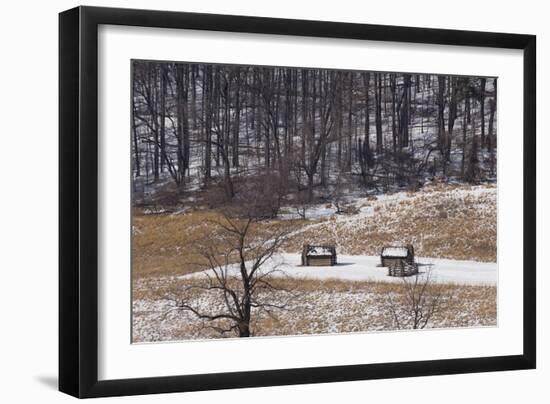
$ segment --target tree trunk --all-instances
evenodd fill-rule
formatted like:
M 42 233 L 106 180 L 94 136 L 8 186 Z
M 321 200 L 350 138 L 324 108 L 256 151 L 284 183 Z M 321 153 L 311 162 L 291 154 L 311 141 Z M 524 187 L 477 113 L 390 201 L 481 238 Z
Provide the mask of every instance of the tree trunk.
M 206 94 L 201 95 L 205 98 L 205 103 L 206 109 L 205 113 L 206 117 L 205 122 L 206 127 L 205 132 L 205 154 L 204 161 L 205 167 L 204 182 L 206 186 L 211 178 L 211 166 L 212 158 L 211 154 L 212 134 L 212 124 L 213 88 L 213 83 L 212 66 L 206 66 L 205 77 L 205 82 Z
M 449 90 L 451 94 L 449 105 L 448 128 L 446 147 L 446 155 L 445 157 L 447 161 L 450 161 L 450 157 L 452 141 L 454 127 L 457 116 L 458 91 L 457 78 L 452 76 L 449 80 Z
M 369 100 L 370 75 L 370 74 L 370 72 L 363 73 L 363 77 L 365 90 L 365 135 L 363 145 L 359 149 L 360 153 L 363 147 L 365 153 L 368 158 L 366 162 L 369 169 L 371 165 L 370 152 L 370 123 Z
M 166 135 L 165 130 L 166 112 L 166 102 L 167 80 L 168 82 L 166 64 L 161 64 L 160 79 L 161 86 L 160 103 L 160 167 L 160 171 L 164 173 L 164 168 L 167 157 L 166 154 Z
M 132 120 L 133 140 L 134 156 L 134 166 L 135 172 L 136 177 L 140 177 L 140 163 L 138 143 L 138 139 L 136 119 L 135 94 L 132 94 L 132 109 L 133 113 Z M 134 83 L 135 81 L 135 76 L 134 77 Z M 133 74 L 135 75 L 135 70 Z
M 468 126 L 467 117 L 467 111 L 469 103 L 469 101 L 467 97 L 464 102 L 464 106 L 462 126 L 462 151 L 461 170 L 461 174 L 464 179 L 465 173 L 465 166 L 466 152 L 467 136 L 466 138 L 467 130 L 467 124 Z
M 177 115 L 177 133 L 178 155 L 178 171 L 182 181 L 189 164 L 189 136 L 187 107 L 188 90 L 187 92 L 188 82 L 188 66 L 178 64 L 176 67 L 176 83 Z
M 241 103 L 241 73 L 238 67 L 236 71 L 237 79 L 236 77 L 235 100 L 235 107 L 233 123 L 233 131 L 232 154 L 232 161 L 233 167 L 239 167 L 239 147 L 240 125 Z
M 348 129 L 347 146 L 346 163 L 345 167 L 347 171 L 351 171 L 352 163 L 352 130 L 353 108 L 353 90 L 354 86 L 353 73 L 349 73 L 349 94 L 348 117 Z
M 486 82 L 486 78 L 481 78 L 480 81 L 480 113 L 481 135 L 481 148 L 482 148 L 486 146 L 485 122 L 485 100 Z
M 411 93 L 411 75 L 405 73 L 404 78 L 404 92 L 403 97 L 402 114 L 400 122 L 400 147 L 408 147 L 409 143 L 409 129 L 410 115 Z
M 438 137 L 439 149 L 441 154 L 443 166 L 445 172 L 446 160 L 446 153 L 447 145 L 445 129 L 445 119 L 444 115 L 445 107 L 445 86 L 446 76 L 438 76 L 438 97 L 437 101 L 438 107 Z
M 381 73 L 375 73 L 375 80 L 376 84 L 375 89 L 375 103 L 376 109 L 375 114 L 376 136 L 376 145 L 377 153 L 381 155 L 383 148 L 382 128 L 381 105 Z
M 394 156 L 397 151 L 397 138 L 396 115 L 396 79 L 395 74 L 390 74 L 390 84 L 392 100 L 392 106 L 391 111 L 392 115 L 391 119 L 392 125 L 392 140 L 393 150 Z

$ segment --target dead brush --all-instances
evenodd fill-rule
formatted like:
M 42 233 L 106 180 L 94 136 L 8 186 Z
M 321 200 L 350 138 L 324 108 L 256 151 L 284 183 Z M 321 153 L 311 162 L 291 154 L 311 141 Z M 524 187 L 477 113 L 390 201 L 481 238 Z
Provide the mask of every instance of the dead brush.
M 373 215 L 355 222 L 353 228 L 344 221 L 335 221 L 305 231 L 294 238 L 295 242 L 287 251 L 299 251 L 299 246 L 306 240 L 321 242 L 325 240 L 335 240 L 339 253 L 377 255 L 380 246 L 397 240 L 418 244 L 417 255 L 431 257 L 492 262 L 496 261 L 496 193 L 485 194 L 469 193 L 471 187 L 452 186 L 458 193 L 447 192 L 446 188 L 438 185 L 439 191 L 421 191 L 420 195 L 396 202 L 392 201 L 387 202 L 381 201 L 373 203 Z
M 476 189 L 468 186 L 449 186 L 455 193 L 440 184 L 419 191 L 414 197 L 395 202 L 368 198 L 373 209 L 373 215 L 354 221 L 354 226 L 349 226 L 345 215 L 340 216 L 345 220 L 336 219 L 335 215 L 328 218 L 312 220 L 268 220 L 259 222 L 257 228 L 258 232 L 276 232 L 281 229 L 287 229 L 292 235 L 283 247 L 286 252 L 299 252 L 305 242 L 316 243 L 335 243 L 339 254 L 357 254 L 378 255 L 380 246 L 397 240 L 415 244 L 417 256 L 496 262 L 496 187 L 489 193 L 468 192 Z M 134 278 L 179 275 L 203 269 L 200 265 L 192 265 L 198 261 L 188 246 L 193 242 L 212 233 L 211 222 L 220 216 L 215 210 L 192 210 L 180 215 L 144 215 L 141 209 L 135 208 L 133 219 L 132 254 Z M 457 195 L 465 195 L 457 200 Z
M 406 301 L 405 292 L 399 283 L 362 281 L 362 282 L 345 281 L 336 279 L 321 280 L 286 278 L 277 278 L 272 281 L 279 288 L 292 289 L 296 295 L 288 309 L 273 316 L 264 313 L 254 317 L 253 329 L 256 336 L 319 334 L 339 332 L 361 332 L 397 329 L 392 313 L 388 306 L 388 296 L 395 303 Z M 221 336 L 185 312 L 175 311 L 164 317 L 164 310 L 170 306 L 155 305 L 154 302 L 169 302 L 169 298 L 175 293 L 179 296 L 192 281 L 185 278 L 158 280 L 149 278 L 136 281 L 134 299 L 134 342 L 144 341 L 152 335 L 157 340 L 177 340 L 193 338 L 217 338 Z M 439 310 L 434 313 L 426 328 L 495 326 L 497 319 L 496 286 L 474 286 L 454 284 L 437 284 L 437 288 L 442 297 Z M 192 291 L 194 298 L 213 306 L 221 304 L 197 289 Z M 406 319 L 401 317 L 402 324 L 406 325 Z

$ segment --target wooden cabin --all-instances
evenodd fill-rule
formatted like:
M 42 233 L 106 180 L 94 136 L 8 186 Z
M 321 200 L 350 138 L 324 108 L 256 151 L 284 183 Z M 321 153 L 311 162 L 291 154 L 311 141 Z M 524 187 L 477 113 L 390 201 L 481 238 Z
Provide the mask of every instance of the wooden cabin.
M 303 266 L 332 266 L 336 265 L 337 261 L 336 251 L 335 246 L 329 245 L 314 245 L 304 244 L 302 253 L 301 260 Z
M 382 248 L 381 255 L 381 263 L 383 267 L 394 268 L 403 268 L 410 265 L 414 265 L 414 250 L 413 245 L 409 244 L 404 246 L 386 246 Z

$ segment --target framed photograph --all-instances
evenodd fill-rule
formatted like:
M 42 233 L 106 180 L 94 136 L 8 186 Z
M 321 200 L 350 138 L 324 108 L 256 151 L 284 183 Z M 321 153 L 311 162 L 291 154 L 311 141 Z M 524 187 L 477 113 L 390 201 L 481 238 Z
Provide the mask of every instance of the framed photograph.
M 79 398 L 510 370 L 536 368 L 535 212 L 536 36 L 526 35 L 173 12 L 80 7 L 60 13 L 60 132 L 60 255 L 59 390 Z

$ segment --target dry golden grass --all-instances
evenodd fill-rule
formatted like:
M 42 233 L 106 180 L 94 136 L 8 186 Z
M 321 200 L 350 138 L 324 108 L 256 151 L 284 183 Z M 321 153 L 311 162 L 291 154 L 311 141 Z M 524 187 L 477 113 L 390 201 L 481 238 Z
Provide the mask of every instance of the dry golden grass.
M 353 255 L 379 255 L 382 246 L 396 242 L 414 244 L 415 254 L 419 256 L 490 262 L 496 262 L 496 191 L 478 194 L 471 192 L 462 193 L 452 191 L 469 190 L 464 186 L 437 186 L 415 194 L 409 198 L 399 200 L 375 201 L 363 207 L 372 207 L 374 212 L 372 216 L 352 221 L 332 220 L 296 235 L 287 246 L 288 251 L 299 251 L 302 243 L 334 243 L 337 247 L 338 252 Z
M 274 285 L 290 290 L 294 295 L 286 310 L 280 311 L 271 316 L 264 313 L 254 313 L 252 327 L 255 336 L 271 336 L 393 330 L 397 328 L 387 304 L 391 303 L 398 304 L 404 300 L 404 289 L 400 283 L 357 281 L 293 279 L 273 279 Z M 192 338 L 220 338 L 220 334 L 208 327 L 209 323 L 201 322 L 189 312 L 175 311 L 169 312 L 171 307 L 170 299 L 177 297 L 181 298 L 189 279 L 171 279 L 154 280 L 150 278 L 141 280 L 135 293 L 134 312 L 134 341 L 182 340 Z M 471 286 L 450 284 L 436 285 L 443 297 L 441 309 L 428 324 L 428 328 L 468 327 L 477 326 L 496 326 L 497 311 L 496 304 L 496 286 Z M 208 307 L 224 308 L 222 303 L 208 293 L 194 290 L 193 298 L 201 300 Z M 275 293 L 272 297 L 275 302 L 282 297 Z
M 284 246 L 287 252 L 299 252 L 303 243 L 335 243 L 339 254 L 377 255 L 383 245 L 397 241 L 413 243 L 417 256 L 486 261 L 496 261 L 496 188 L 481 192 L 468 186 L 437 184 L 415 193 L 408 193 L 406 198 L 365 198 L 359 208 L 372 208 L 371 215 L 340 215 L 314 220 L 278 220 L 262 222 L 254 227 L 252 233 L 265 235 L 283 230 L 292 231 L 292 236 Z M 133 338 L 135 342 L 148 341 L 182 340 L 192 338 L 219 338 L 220 335 L 188 313 L 172 311 L 174 299 L 182 296 L 191 279 L 177 276 L 200 270 L 205 267 L 195 249 L 197 240 L 206 238 L 214 246 L 222 245 L 215 235 L 216 223 L 221 217 L 217 211 L 197 209 L 180 214 L 166 214 L 146 215 L 136 208 L 133 219 Z M 272 281 L 275 286 L 292 291 L 296 295 L 289 308 L 273 316 L 264 314 L 255 315 L 253 325 L 254 335 L 290 335 L 391 330 L 396 328 L 388 304 L 388 297 L 394 302 L 403 302 L 403 292 L 399 283 L 381 282 L 276 278 Z M 463 327 L 495 325 L 497 316 L 496 286 L 439 285 L 444 295 L 444 309 L 433 317 L 430 327 Z M 193 297 L 207 307 L 217 307 L 221 303 L 205 292 L 194 290 Z M 283 297 L 274 294 L 275 301 Z
M 181 214 L 165 214 L 145 215 L 136 209 L 133 218 L 132 266 L 134 279 L 152 276 L 156 277 L 161 276 L 183 275 L 205 268 L 206 264 L 204 257 L 197 253 L 197 245 L 199 241 L 209 241 L 214 249 L 219 246 L 222 253 L 226 251 L 214 234 L 221 229 L 216 223 L 223 222 L 223 217 L 219 212 L 212 210 L 195 210 Z M 290 232 L 303 224 L 298 221 L 271 221 L 258 224 L 253 226 L 250 232 L 251 237 L 263 235 L 264 238 L 269 238 L 269 234 L 282 229 Z
M 262 222 L 255 228 L 255 232 L 276 233 L 282 229 L 295 232 L 293 236 L 284 246 L 287 252 L 300 252 L 304 243 L 335 243 L 339 254 L 360 255 L 378 255 L 383 245 L 396 242 L 413 243 L 417 256 L 496 262 L 496 188 L 493 192 L 475 193 L 471 187 L 460 185 L 445 185 L 437 184 L 415 193 L 409 193 L 408 198 L 395 200 L 378 200 L 368 197 L 361 207 L 371 207 L 374 213 L 367 217 L 352 215 L 341 215 L 315 220 L 278 220 Z M 212 210 L 194 210 L 179 214 L 167 214 L 145 215 L 135 208 L 133 220 L 133 236 L 132 253 L 134 278 L 180 275 L 196 271 L 204 268 L 194 246 L 196 240 L 212 235 L 216 227 L 213 222 L 220 219 L 220 214 Z
M 135 278 L 154 275 L 155 276 L 188 273 L 198 269 L 195 265 L 189 264 L 196 261 L 198 257 L 194 255 L 191 245 L 195 240 L 208 234 L 210 230 L 207 220 L 214 218 L 214 214 L 206 211 L 195 211 L 189 214 L 177 215 L 166 214 L 154 215 L 146 215 L 134 214 L 133 221 L 133 231 L 132 254 L 133 274 Z

